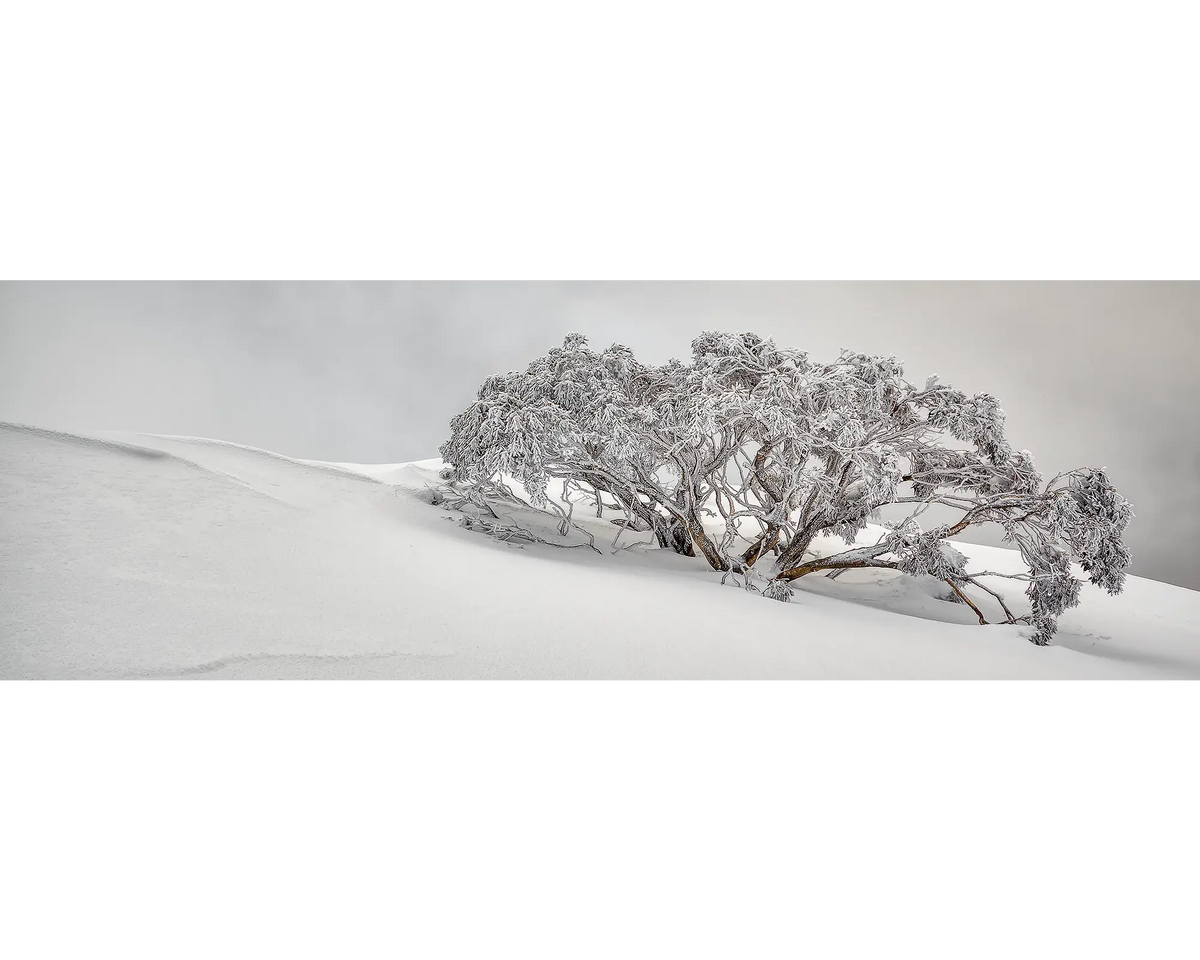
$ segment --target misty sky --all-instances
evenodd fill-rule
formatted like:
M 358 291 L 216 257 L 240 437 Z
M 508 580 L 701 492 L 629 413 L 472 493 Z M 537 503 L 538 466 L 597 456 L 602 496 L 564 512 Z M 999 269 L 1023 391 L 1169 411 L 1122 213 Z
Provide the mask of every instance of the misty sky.
M 265 448 L 295 457 L 354 462 L 388 462 L 435 457 L 451 417 L 469 403 L 484 376 L 522 367 L 574 329 L 600 348 L 619 340 L 646 362 L 688 357 L 691 338 L 704 329 L 755 332 L 830 359 L 843 347 L 898 356 L 916 383 L 935 373 L 959 389 L 999 395 L 1014 448 L 1030 448 L 1043 474 L 1081 465 L 1105 466 L 1138 515 L 1127 531 L 1136 573 L 1200 589 L 1200 432 L 1192 421 L 1200 405 L 1200 284 L 886 283 L 311 283 L 0 283 L 0 420 L 63 428 L 125 430 L 213 437 Z

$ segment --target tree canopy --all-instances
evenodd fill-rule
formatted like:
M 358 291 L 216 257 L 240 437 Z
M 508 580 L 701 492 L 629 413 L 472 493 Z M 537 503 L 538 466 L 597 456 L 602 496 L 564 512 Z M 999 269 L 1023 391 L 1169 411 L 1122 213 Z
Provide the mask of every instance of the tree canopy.
M 967 395 L 931 377 L 920 387 L 908 382 L 897 359 L 847 351 L 828 363 L 754 335 L 705 332 L 693 341 L 690 363 L 641 364 L 623 344 L 596 351 L 577 333 L 521 371 L 489 377 L 468 408 L 454 418 L 441 454 L 459 488 L 499 489 L 509 477 L 522 484 L 533 506 L 563 511 L 547 497 L 551 483 L 562 484 L 563 494 L 619 510 L 634 529 L 652 530 L 660 547 L 703 558 L 715 571 L 753 571 L 767 597 L 788 599 L 791 582 L 818 571 L 884 567 L 943 580 L 987 622 L 965 588 L 984 590 L 1002 606 L 1005 622 L 1017 622 L 1001 595 L 982 584 L 948 540 L 975 525 L 996 524 L 1024 558 L 1035 643 L 1049 642 L 1061 613 L 1078 603 L 1080 582 L 1071 571 L 1075 560 L 1095 585 L 1119 593 L 1131 557 L 1121 538 L 1132 511 L 1101 469 L 1081 468 L 1043 479 L 1028 451 L 1011 449 L 998 399 L 988 394 Z M 892 505 L 904 505 L 907 514 L 872 545 L 857 542 L 868 521 Z M 810 549 L 817 536 L 841 536 L 847 550 L 817 557 Z M 920 518 L 935 503 L 952 509 L 957 519 L 925 529 Z M 703 517 L 717 518 L 722 534 L 704 526 Z

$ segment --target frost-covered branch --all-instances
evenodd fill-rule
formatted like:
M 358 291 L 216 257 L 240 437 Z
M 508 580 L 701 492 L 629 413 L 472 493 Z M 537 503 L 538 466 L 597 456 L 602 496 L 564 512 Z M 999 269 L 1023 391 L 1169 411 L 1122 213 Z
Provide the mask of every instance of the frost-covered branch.
M 598 553 L 602 552 L 594 545 L 594 539 L 584 531 L 589 541 L 585 543 L 563 543 L 546 539 L 535 534 L 527 528 L 512 520 L 498 521 L 476 516 L 465 515 L 458 520 L 461 527 L 471 530 L 480 530 L 499 542 L 519 542 L 534 543 L 559 548 L 567 549 L 585 547 Z

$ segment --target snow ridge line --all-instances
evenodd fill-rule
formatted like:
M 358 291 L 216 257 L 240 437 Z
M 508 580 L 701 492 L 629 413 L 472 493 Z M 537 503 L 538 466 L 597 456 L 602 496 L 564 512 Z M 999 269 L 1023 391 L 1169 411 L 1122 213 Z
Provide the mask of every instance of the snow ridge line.
M 54 441 L 86 447 L 92 447 L 151 460 L 169 460 L 204 473 L 231 481 L 254 494 L 295 510 L 293 505 L 258 488 L 237 476 L 168 451 L 115 440 L 9 422 L 0 421 L 0 429 L 14 433 L 31 435 Z M 137 434 L 141 436 L 155 436 L 148 434 Z
M 216 439 L 175 435 L 167 435 L 147 433 L 140 433 L 136 435 L 156 439 L 198 445 L 220 446 L 232 448 L 258 456 L 309 469 L 332 473 L 342 477 L 349 477 L 375 484 L 384 483 L 373 477 L 347 469 L 340 468 L 324 462 L 294 458 L 256 447 Z
M 170 453 L 155 448 L 145 447 L 129 443 L 62 431 L 58 431 L 19 423 L 0 421 L 0 428 L 12 432 L 29 434 L 52 440 L 86 446 L 96 446 L 151 459 L 170 458 L 181 459 Z

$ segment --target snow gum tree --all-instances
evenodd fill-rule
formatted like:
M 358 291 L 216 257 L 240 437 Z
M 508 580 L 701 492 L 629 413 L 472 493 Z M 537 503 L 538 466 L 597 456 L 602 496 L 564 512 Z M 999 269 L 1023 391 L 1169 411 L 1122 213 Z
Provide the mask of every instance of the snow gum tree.
M 1121 536 L 1133 513 L 1101 469 L 1082 468 L 1043 480 L 1027 451 L 1013 451 L 1005 436 L 1003 412 L 991 394 L 967 395 L 931 377 L 920 387 L 908 382 L 897 359 L 850 352 L 824 363 L 755 335 L 706 332 L 693 340 L 691 361 L 645 366 L 622 344 L 594 352 L 577 333 L 520 372 L 490 377 L 469 407 L 453 419 L 451 436 L 441 448 L 452 486 L 470 497 L 514 496 L 508 478 L 522 485 L 532 506 L 557 513 L 566 532 L 576 502 L 617 511 L 629 528 L 652 532 L 660 547 L 705 560 L 714 570 L 743 574 L 772 599 L 788 600 L 792 582 L 821 570 L 834 577 L 846 569 L 876 567 L 938 578 L 987 622 L 968 590 L 987 593 L 1001 606 L 1005 623 L 1017 622 L 1001 595 L 978 581 L 987 571 L 972 572 L 948 540 L 973 526 L 994 523 L 1020 552 L 1029 572 L 1014 577 L 1025 582 L 1036 644 L 1049 642 L 1061 612 L 1077 604 L 1080 586 L 1071 563 L 1078 562 L 1094 585 L 1119 593 L 1130 558 Z M 894 505 L 903 505 L 904 519 L 883 524 L 887 533 L 866 546 L 859 541 L 868 521 Z M 955 520 L 924 528 L 919 519 L 935 503 L 951 509 Z M 847 549 L 820 557 L 811 549 L 817 537 L 840 536 Z

